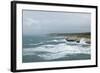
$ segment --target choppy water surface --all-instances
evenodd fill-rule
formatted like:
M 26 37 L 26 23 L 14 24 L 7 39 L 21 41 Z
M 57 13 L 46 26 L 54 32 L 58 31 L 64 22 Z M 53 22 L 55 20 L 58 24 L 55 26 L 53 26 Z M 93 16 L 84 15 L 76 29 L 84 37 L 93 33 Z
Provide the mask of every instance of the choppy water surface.
M 24 36 L 23 39 L 23 51 L 22 55 L 23 57 L 23 61 L 24 63 L 33 62 L 38 62 L 53 61 L 60 61 L 75 60 L 83 60 L 90 59 L 91 57 L 91 49 L 89 45 L 84 46 L 82 45 L 77 45 L 67 44 L 67 41 L 63 38 L 65 37 L 57 37 L 41 36 L 42 37 L 38 36 Z

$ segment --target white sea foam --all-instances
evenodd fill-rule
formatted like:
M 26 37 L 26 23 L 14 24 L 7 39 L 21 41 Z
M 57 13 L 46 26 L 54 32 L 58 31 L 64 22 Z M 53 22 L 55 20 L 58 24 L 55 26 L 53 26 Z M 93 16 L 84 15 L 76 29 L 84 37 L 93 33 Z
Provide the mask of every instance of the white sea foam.
M 31 48 L 23 49 L 23 55 L 36 55 L 46 60 L 58 59 L 59 58 L 69 55 L 76 54 L 90 54 L 91 53 L 90 48 L 91 47 L 84 47 L 75 45 L 75 46 L 65 44 L 64 42 L 63 44 L 51 45 L 42 45 L 38 47 L 34 48 Z M 38 52 L 46 52 L 48 53 L 39 54 L 35 53 Z
M 66 56 L 66 53 L 62 52 L 58 52 L 60 53 L 52 53 L 50 54 L 38 55 L 39 56 L 45 59 L 45 60 L 49 60 L 56 59 Z
M 59 42 L 66 42 L 66 40 L 64 39 L 60 39 L 58 40 L 52 40 L 50 41 Z

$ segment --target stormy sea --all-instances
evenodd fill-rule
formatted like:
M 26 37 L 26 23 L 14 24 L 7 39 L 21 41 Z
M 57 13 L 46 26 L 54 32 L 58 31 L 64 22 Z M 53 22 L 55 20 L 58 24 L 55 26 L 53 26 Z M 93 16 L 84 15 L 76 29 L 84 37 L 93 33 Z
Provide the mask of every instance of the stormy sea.
M 75 60 L 86 60 L 91 59 L 91 46 L 89 45 L 84 45 L 80 44 L 80 45 L 76 43 L 77 44 L 72 45 L 74 44 L 71 44 L 75 42 L 68 42 L 68 45 L 67 42 L 64 38 L 62 35 L 62 37 L 60 36 L 61 37 L 57 36 L 59 37 L 55 36 L 51 37 L 52 36 L 23 36 L 23 41 L 22 39 L 23 43 L 22 56 L 22 61 L 23 63 L 36 62 L 47 62 L 51 61 L 49 62 L 54 61 L 67 61 L 72 60 L 70 61 Z

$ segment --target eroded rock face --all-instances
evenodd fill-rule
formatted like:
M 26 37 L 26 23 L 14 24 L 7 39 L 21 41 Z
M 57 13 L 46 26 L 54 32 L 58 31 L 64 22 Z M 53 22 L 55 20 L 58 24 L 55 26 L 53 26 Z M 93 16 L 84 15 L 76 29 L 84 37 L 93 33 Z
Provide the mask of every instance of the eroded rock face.
M 91 44 L 91 42 L 90 38 L 79 37 L 75 36 L 69 36 L 64 38 L 66 39 L 64 40 L 71 42 L 84 43 Z

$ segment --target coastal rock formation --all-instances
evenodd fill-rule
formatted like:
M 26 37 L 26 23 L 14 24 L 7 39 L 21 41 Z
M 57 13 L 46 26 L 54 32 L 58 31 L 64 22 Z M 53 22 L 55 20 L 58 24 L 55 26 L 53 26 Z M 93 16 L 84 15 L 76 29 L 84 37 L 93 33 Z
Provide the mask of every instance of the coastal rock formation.
M 83 43 L 91 44 L 91 40 L 88 38 L 87 38 L 82 37 L 84 38 L 80 37 L 73 36 L 75 37 L 69 36 L 71 37 L 68 36 L 64 38 L 66 39 L 65 40 L 69 42 L 74 42 L 81 43 L 85 42 Z

